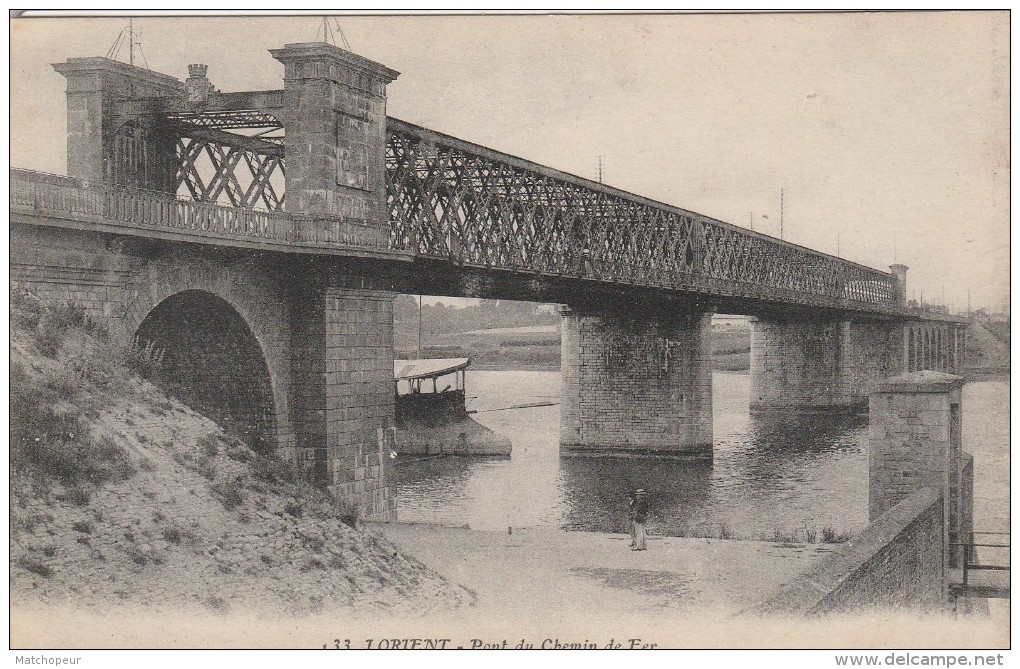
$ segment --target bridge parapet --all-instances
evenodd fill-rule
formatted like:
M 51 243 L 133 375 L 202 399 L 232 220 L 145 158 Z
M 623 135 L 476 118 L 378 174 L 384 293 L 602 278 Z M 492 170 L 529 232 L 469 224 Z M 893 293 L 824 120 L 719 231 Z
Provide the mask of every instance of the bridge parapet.
M 179 197 L 163 192 L 117 187 L 101 183 L 87 183 L 75 178 L 12 169 L 10 181 L 10 209 L 13 214 L 40 215 L 73 223 L 83 223 L 123 229 L 128 233 L 165 232 L 209 243 L 256 242 L 275 242 L 290 248 L 370 250 L 377 252 L 389 252 L 386 231 L 359 220 L 339 216 L 298 214 L 221 205 Z

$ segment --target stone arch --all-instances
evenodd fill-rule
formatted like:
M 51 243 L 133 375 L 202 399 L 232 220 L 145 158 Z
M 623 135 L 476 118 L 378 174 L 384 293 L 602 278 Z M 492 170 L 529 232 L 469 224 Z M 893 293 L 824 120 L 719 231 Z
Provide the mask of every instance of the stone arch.
M 172 295 L 156 305 L 142 321 L 134 335 L 140 344 L 151 345 L 162 357 L 162 378 L 170 392 L 192 407 L 241 435 L 257 450 L 268 450 L 272 446 L 275 413 L 268 367 L 261 349 L 251 329 L 240 314 L 224 299 L 202 290 L 187 290 Z
M 921 354 L 922 345 L 920 328 L 916 324 L 912 326 L 914 342 L 914 350 L 913 369 L 910 371 L 918 371 L 923 368 Z
M 931 347 L 930 342 L 930 328 L 926 326 L 922 326 L 922 361 L 921 370 L 930 370 L 930 351 Z
M 947 328 L 944 324 L 939 327 L 940 353 L 940 371 L 945 372 L 949 371 L 948 356 L 948 335 Z
M 943 334 L 943 329 L 941 326 L 937 326 L 935 330 L 935 367 L 937 371 L 944 371 L 944 366 L 943 345 L 944 341 Z
M 235 313 L 250 333 L 260 359 L 264 361 L 268 374 L 268 387 L 272 407 L 273 441 L 282 456 L 290 458 L 294 440 L 289 418 L 288 395 L 290 385 L 288 317 L 287 304 L 281 283 L 266 270 L 251 262 L 227 263 L 221 260 L 215 263 L 205 258 L 183 253 L 166 258 L 154 259 L 144 263 L 131 283 L 125 287 L 125 306 L 121 322 L 121 334 L 127 339 L 134 337 L 147 317 L 161 304 L 173 296 L 188 292 L 203 293 L 220 300 Z

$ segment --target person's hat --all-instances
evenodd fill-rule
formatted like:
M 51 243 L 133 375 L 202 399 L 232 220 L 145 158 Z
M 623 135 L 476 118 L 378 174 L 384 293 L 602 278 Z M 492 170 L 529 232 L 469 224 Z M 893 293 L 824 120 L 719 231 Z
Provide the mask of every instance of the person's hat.
M 645 494 L 645 490 L 641 488 L 639 488 L 635 490 L 635 494 L 640 495 L 641 495 Z

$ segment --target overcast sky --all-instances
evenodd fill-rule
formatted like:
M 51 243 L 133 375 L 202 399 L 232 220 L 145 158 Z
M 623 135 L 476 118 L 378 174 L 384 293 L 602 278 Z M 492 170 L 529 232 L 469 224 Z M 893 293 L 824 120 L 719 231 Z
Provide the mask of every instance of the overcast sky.
M 944 287 L 949 303 L 965 307 L 969 287 L 975 307 L 998 303 L 1008 295 L 1009 61 L 1007 12 L 850 14 L 447 17 L 382 16 L 338 18 L 353 51 L 403 73 L 389 88 L 388 114 L 585 177 L 597 178 L 597 155 L 604 155 L 604 180 L 611 185 L 747 227 L 754 211 L 756 229 L 778 236 L 780 188 L 785 189 L 785 238 L 827 252 L 841 256 L 882 269 L 897 260 L 909 266 L 908 293 L 940 298 Z M 119 18 L 29 19 L 11 21 L 11 165 L 56 173 L 66 173 L 64 80 L 49 65 L 71 57 L 105 55 L 128 20 Z M 282 88 L 283 68 L 266 50 L 316 38 L 320 17 L 138 18 L 135 22 L 149 68 L 185 79 L 188 63 L 206 62 L 212 82 L 223 91 Z

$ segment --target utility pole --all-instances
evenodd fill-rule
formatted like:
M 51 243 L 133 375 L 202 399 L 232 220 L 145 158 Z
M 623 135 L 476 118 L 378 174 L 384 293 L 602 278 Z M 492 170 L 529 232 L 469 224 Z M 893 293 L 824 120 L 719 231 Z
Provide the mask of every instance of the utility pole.
M 135 36 L 133 29 L 133 18 L 129 18 L 129 64 L 133 66 L 134 64 L 134 58 Z
M 780 239 L 783 240 L 784 238 L 784 189 L 781 189 L 780 214 Z
M 754 219 L 754 214 L 753 209 L 750 213 L 750 230 L 754 232 L 754 227 L 753 223 Z
M 421 360 L 422 348 L 422 296 L 418 294 L 418 330 L 417 353 L 417 358 Z
M 836 256 L 840 258 L 840 232 L 837 232 L 837 243 Z

